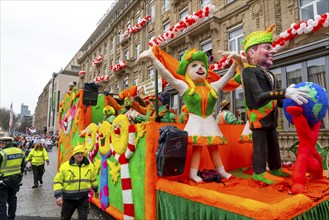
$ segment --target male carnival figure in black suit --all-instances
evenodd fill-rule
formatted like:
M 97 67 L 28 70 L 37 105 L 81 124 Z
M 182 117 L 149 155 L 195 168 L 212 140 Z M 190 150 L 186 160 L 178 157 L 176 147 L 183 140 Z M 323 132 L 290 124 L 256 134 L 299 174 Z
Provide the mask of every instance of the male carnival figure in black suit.
M 294 83 L 285 89 L 279 89 L 275 74 L 268 70 L 273 64 L 272 31 L 275 25 L 271 25 L 266 31 L 256 31 L 247 36 L 242 43 L 247 58 L 248 64 L 244 69 L 242 76 L 248 116 L 250 123 L 250 129 L 252 130 L 253 148 L 253 179 L 259 181 L 265 182 L 267 184 L 271 184 L 275 182 L 275 178 L 271 175 L 280 176 L 289 176 L 281 171 L 281 162 L 278 138 L 278 134 L 276 130 L 277 126 L 278 114 L 277 107 L 282 107 L 283 99 L 290 98 L 300 105 L 307 102 L 306 98 L 310 98 L 305 89 L 294 88 Z M 271 174 L 266 172 L 266 163 L 267 161 Z

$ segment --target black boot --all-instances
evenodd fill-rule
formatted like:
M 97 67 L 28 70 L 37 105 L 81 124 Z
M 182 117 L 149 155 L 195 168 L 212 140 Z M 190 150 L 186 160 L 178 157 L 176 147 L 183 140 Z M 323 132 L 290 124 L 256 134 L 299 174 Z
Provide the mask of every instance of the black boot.
M 38 184 L 34 184 L 36 185 L 32 186 L 33 190 L 35 188 L 38 188 Z

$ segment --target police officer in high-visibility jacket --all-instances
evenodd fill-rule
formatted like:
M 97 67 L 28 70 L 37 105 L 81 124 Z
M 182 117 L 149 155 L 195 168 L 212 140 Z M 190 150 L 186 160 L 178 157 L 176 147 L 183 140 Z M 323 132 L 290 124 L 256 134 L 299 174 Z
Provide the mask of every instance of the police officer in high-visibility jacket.
M 61 220 L 69 220 L 77 208 L 78 218 L 80 220 L 87 220 L 88 210 L 89 209 L 88 194 L 91 188 L 94 190 L 96 199 L 99 196 L 97 183 L 96 178 L 96 170 L 94 166 L 88 159 L 85 155 L 85 149 L 83 145 L 79 145 L 74 148 L 73 156 L 70 159 L 70 160 L 62 164 L 59 170 L 54 179 L 54 194 L 56 198 L 56 203 L 62 207 L 61 214 Z
M 0 140 L 0 148 L 2 149 L 0 152 L 0 219 L 3 220 L 11 219 L 15 219 L 15 215 L 17 206 L 17 199 L 16 194 L 19 190 L 20 184 L 21 186 L 22 174 L 25 167 L 25 163 L 24 152 L 20 149 L 12 145 L 13 138 L 9 137 L 2 137 Z M 7 209 L 7 202 L 8 204 L 8 212 Z

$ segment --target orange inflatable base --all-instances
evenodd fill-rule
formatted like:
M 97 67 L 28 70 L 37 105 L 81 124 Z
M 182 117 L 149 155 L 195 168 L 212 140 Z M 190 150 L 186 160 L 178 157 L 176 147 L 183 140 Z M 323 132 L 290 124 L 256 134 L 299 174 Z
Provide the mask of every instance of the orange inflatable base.
M 195 209 L 204 210 L 200 207 L 205 205 L 218 208 L 218 210 L 225 210 L 232 213 L 254 219 L 291 219 L 315 207 L 321 203 L 329 199 L 329 180 L 325 179 L 309 181 L 307 185 L 308 189 L 302 194 L 294 195 L 290 195 L 288 191 L 292 183 L 291 178 L 287 178 L 283 181 L 269 186 L 265 186 L 251 179 L 244 179 L 236 178 L 225 182 L 225 185 L 221 183 L 202 183 L 197 184 L 189 180 L 172 181 L 167 179 L 162 178 L 157 182 L 156 189 L 159 191 L 164 192 L 176 197 L 176 201 L 186 202 L 187 201 L 195 202 L 201 206 L 193 205 Z M 158 212 L 168 212 L 167 207 L 163 206 L 158 206 Z M 170 210 L 171 213 L 176 213 L 178 218 L 180 214 L 187 210 Z M 161 200 L 161 196 L 159 196 L 157 201 Z M 329 211 L 327 206 L 326 213 Z M 172 209 L 175 205 L 173 204 Z

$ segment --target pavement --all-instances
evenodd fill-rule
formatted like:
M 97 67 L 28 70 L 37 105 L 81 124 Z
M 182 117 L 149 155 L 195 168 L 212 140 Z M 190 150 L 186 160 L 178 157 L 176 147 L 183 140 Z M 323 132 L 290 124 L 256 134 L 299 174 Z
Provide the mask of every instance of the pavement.
M 22 185 L 19 192 L 17 194 L 17 203 L 16 220 L 56 220 L 60 219 L 60 213 L 61 209 L 56 203 L 55 198 L 53 194 L 53 179 L 56 174 L 57 170 L 57 150 L 55 147 L 52 152 L 48 152 L 50 162 L 49 166 L 45 165 L 45 172 L 43 178 L 43 185 L 39 185 L 39 188 L 32 189 L 33 183 L 33 176 L 32 171 L 27 172 L 27 174 L 23 176 Z M 89 211 L 88 219 L 95 220 L 103 220 L 114 219 L 114 218 L 103 212 L 95 206 L 91 204 L 90 213 Z M 77 212 L 75 211 L 72 220 L 77 218 Z

